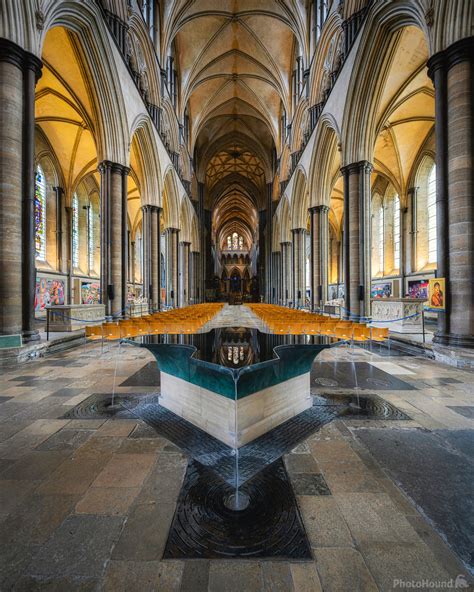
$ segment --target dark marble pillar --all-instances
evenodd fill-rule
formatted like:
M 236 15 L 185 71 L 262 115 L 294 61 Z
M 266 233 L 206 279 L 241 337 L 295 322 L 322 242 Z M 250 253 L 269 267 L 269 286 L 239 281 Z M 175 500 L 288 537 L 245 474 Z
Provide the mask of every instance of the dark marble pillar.
M 35 328 L 34 306 L 36 279 L 35 259 L 34 158 L 34 132 L 35 118 L 34 107 L 36 82 L 41 75 L 42 61 L 6 39 L 0 39 L 0 245 L 0 334 L 22 334 L 24 342 L 39 340 L 39 335 Z
M 101 185 L 100 189 L 101 203 L 101 301 L 106 306 L 106 315 L 123 316 L 127 302 L 127 263 L 128 259 L 127 232 L 127 182 L 129 169 L 121 164 L 104 161 L 99 164 L 98 169 L 101 175 Z
M 143 295 L 147 302 L 150 308 L 152 308 L 152 238 L 152 206 L 146 205 L 141 207 L 142 213 L 142 273 Z
M 160 239 L 159 224 L 159 217 L 158 208 L 154 206 L 150 206 L 151 229 L 150 246 L 150 266 L 151 288 L 150 298 L 151 304 L 151 310 L 154 311 L 158 310 L 159 304 L 158 305 L 160 288 L 159 283 L 160 279 L 159 270 L 159 261 L 160 257 L 159 248 Z
M 411 273 L 417 271 L 416 253 L 417 251 L 417 195 L 418 187 L 413 187 L 408 189 L 407 196 L 408 194 L 408 228 L 409 238 L 407 246 L 407 251 L 406 255 L 407 257 L 408 271 Z
M 273 294 L 272 296 L 273 283 L 272 249 L 273 239 L 273 205 L 272 201 L 273 189 L 273 183 L 268 183 L 266 186 L 266 220 L 265 243 L 265 287 L 266 285 L 265 300 L 268 302 L 272 302 Z
M 293 274 L 292 297 L 293 305 L 295 308 L 300 307 L 304 304 L 306 283 L 305 279 L 306 263 L 306 245 L 305 241 L 306 235 L 306 229 L 302 228 L 292 229 L 292 264 Z
M 329 206 L 321 205 L 309 208 L 311 229 L 310 230 L 311 250 L 310 262 L 311 284 L 311 306 L 312 310 L 319 308 L 327 301 L 328 295 L 328 276 L 329 254 Z
M 22 276 L 20 272 L 22 265 L 22 223 L 23 173 L 22 166 L 23 78 L 23 50 L 11 42 L 1 39 L 0 44 L 0 180 L 0 250 L 0 334 L 20 334 L 22 330 Z
M 24 341 L 35 341 L 40 339 L 39 333 L 35 328 L 35 316 L 34 309 L 36 278 L 35 254 L 35 207 L 34 202 L 35 180 L 34 160 L 35 156 L 35 91 L 36 83 L 41 75 L 42 62 L 35 56 L 25 52 L 23 64 L 23 107 L 22 140 L 23 210 L 22 259 L 23 265 L 22 269 L 23 315 L 23 325 L 22 332 Z
M 155 244 L 156 251 L 155 256 L 155 272 L 157 280 L 156 287 L 156 293 L 155 310 L 157 311 L 161 309 L 162 302 L 161 293 L 162 260 L 161 259 L 162 248 L 161 243 L 161 223 L 162 207 L 155 207 L 156 223 L 156 230 L 157 232 Z
M 183 241 L 179 243 L 179 296 L 180 306 L 187 306 L 189 297 L 189 266 L 190 242 Z
M 345 308 L 354 315 L 369 316 L 370 312 L 371 265 L 370 240 L 370 216 L 371 209 L 370 180 L 372 165 L 365 160 L 345 166 L 341 169 L 344 179 L 344 271 L 345 293 Z
M 200 253 L 197 251 L 191 251 L 190 268 L 189 288 L 190 294 L 190 304 L 195 304 L 200 302 L 199 293 L 199 283 L 198 283 L 200 275 L 199 265 L 200 263 Z
M 63 220 L 64 198 L 64 189 L 56 185 L 53 189 L 55 193 L 56 201 L 56 260 L 57 270 L 61 272 L 63 271 L 64 262 L 63 261 Z
M 291 254 L 292 242 L 281 242 L 281 257 L 282 263 L 281 267 L 282 271 L 282 304 L 286 306 L 288 305 L 291 299 L 292 273 L 291 258 Z
M 438 313 L 438 329 L 433 342 L 445 345 L 474 347 L 474 179 L 473 174 L 474 114 L 474 36 L 456 43 L 431 57 L 428 63 L 430 76 L 435 85 L 435 101 L 437 224 L 437 276 L 446 278 L 445 311 Z
M 179 229 L 168 227 L 165 232 L 166 242 L 166 282 L 167 280 L 166 293 L 167 305 L 170 306 L 175 307 L 179 306 L 179 279 L 178 253 Z

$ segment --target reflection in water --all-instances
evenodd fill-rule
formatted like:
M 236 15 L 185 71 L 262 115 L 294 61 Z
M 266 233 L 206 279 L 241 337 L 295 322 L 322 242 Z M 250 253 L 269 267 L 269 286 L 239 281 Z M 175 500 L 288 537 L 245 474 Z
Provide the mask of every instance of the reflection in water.
M 194 358 L 235 369 L 273 359 L 274 355 L 273 348 L 279 345 L 300 344 L 333 344 L 336 340 L 330 337 L 302 335 L 278 335 L 262 333 L 256 329 L 237 327 L 226 327 L 214 329 L 206 333 L 183 335 L 168 334 L 164 335 L 147 335 L 132 339 L 145 344 L 161 343 L 191 345 L 196 347 L 198 351 L 194 354 Z

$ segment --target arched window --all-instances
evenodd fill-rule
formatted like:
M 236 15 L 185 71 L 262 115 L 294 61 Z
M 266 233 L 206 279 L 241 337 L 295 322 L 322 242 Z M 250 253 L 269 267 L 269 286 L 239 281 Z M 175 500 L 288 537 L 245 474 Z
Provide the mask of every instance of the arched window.
M 437 258 L 437 231 L 436 208 L 436 169 L 434 161 L 430 154 L 423 157 L 417 170 L 414 187 L 411 191 L 412 198 L 411 205 L 414 211 L 414 218 L 416 221 L 416 227 L 413 234 L 414 248 L 416 254 L 415 271 L 428 270 L 432 270 L 436 268 Z
M 34 207 L 35 223 L 35 243 L 36 257 L 42 261 L 46 261 L 46 183 L 44 173 L 42 167 L 38 165 L 36 170 L 35 181 Z
M 394 270 L 400 270 L 400 201 L 398 195 L 395 195 L 393 202 L 393 245 L 394 259 L 393 266 Z
M 427 178 L 427 195 L 428 217 L 428 263 L 432 264 L 437 262 L 437 237 L 436 214 L 436 168 L 434 164 Z
M 79 267 L 79 200 L 76 192 L 75 194 L 74 192 L 72 202 L 72 261 L 74 269 Z
M 226 240 L 227 246 L 227 250 L 234 250 L 232 251 L 244 250 L 244 240 L 242 236 L 241 236 L 236 232 L 232 233 L 234 234 L 228 236 Z
M 94 220 L 92 204 L 90 204 L 87 211 L 88 235 L 88 256 L 89 274 L 94 270 L 94 263 L 95 245 L 94 224 Z
M 378 210 L 377 215 L 377 250 L 379 265 L 378 271 L 383 275 L 384 271 L 384 214 L 383 203 Z
M 372 199 L 372 242 L 371 246 L 372 252 L 372 276 L 382 276 L 384 272 L 384 223 L 385 225 L 383 202 L 382 198 L 379 193 L 375 193 Z

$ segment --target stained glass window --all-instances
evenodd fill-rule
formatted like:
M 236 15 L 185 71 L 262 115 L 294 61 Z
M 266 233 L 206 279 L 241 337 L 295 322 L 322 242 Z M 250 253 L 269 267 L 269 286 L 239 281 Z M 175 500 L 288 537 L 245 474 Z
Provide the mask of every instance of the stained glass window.
M 42 261 L 46 261 L 46 185 L 44 173 L 41 167 L 39 165 L 36 170 L 35 181 L 34 208 L 35 222 L 35 243 L 36 257 Z
M 427 199 L 428 211 L 428 263 L 436 263 L 437 259 L 437 237 L 436 214 L 436 168 L 434 165 L 429 174 L 427 183 L 428 183 Z
M 384 271 L 384 213 L 383 206 L 380 207 L 377 213 L 378 217 L 377 224 L 378 251 L 379 265 L 379 274 L 381 271 L 382 275 Z
M 93 208 L 90 203 L 88 210 L 88 214 L 89 246 L 88 244 L 89 252 L 89 273 L 94 270 L 94 254 L 95 246 L 94 239 L 95 241 L 94 233 L 93 212 Z
M 394 210 L 393 227 L 394 249 L 394 269 L 399 269 L 400 265 L 400 201 L 398 196 L 399 195 L 395 196 L 393 206 Z
M 72 203 L 72 257 L 73 267 L 78 268 L 79 266 L 79 202 L 78 197 L 76 193 L 74 193 Z
M 232 235 L 227 237 L 227 249 L 230 250 L 243 250 L 244 248 L 244 240 L 242 236 L 238 235 L 235 231 Z

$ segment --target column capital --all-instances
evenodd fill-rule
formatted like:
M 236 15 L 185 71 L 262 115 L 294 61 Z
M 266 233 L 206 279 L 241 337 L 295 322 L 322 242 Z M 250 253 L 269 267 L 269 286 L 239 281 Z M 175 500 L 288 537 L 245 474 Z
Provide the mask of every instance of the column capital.
M 363 173 L 371 173 L 373 169 L 373 165 L 367 160 L 364 160 L 346 165 L 340 169 L 341 173 L 345 176 L 346 175 L 358 174 Z
M 305 228 L 293 228 L 295 229 L 291 229 L 292 234 L 298 234 L 307 232 L 307 229 Z
M 179 233 L 180 230 L 176 228 L 171 227 L 167 227 L 166 229 L 165 227 L 165 232 L 168 232 L 170 234 Z
M 101 174 L 107 170 L 112 170 L 110 171 L 117 174 L 121 174 L 128 175 L 130 172 L 130 168 L 123 165 L 119 163 L 115 163 L 109 160 L 103 160 L 98 164 L 97 168 Z
M 474 36 L 459 40 L 444 50 L 438 52 L 429 58 L 427 63 L 428 67 L 428 74 L 432 80 L 434 80 L 435 72 L 440 69 L 448 70 L 453 66 L 461 62 L 466 61 L 472 62 L 474 59 Z
M 23 70 L 30 69 L 34 71 L 36 79 L 37 80 L 41 77 L 42 63 L 41 59 L 9 40 L 0 37 L 0 61 L 7 62 L 14 65 Z
M 187 241 L 180 241 L 179 244 L 185 247 L 191 245 L 191 242 Z
M 308 208 L 308 210 L 311 214 L 318 213 L 328 213 L 330 209 L 329 206 L 325 205 L 319 205 Z
M 104 160 L 98 164 L 97 169 L 101 174 L 103 174 L 108 170 L 111 168 L 111 161 Z
M 287 247 L 292 245 L 291 241 L 282 241 L 281 243 L 280 241 L 280 244 L 282 247 L 285 246 Z
M 63 188 L 59 186 L 54 186 L 51 188 L 55 191 L 56 195 L 60 196 L 64 195 L 65 191 L 64 188 Z

